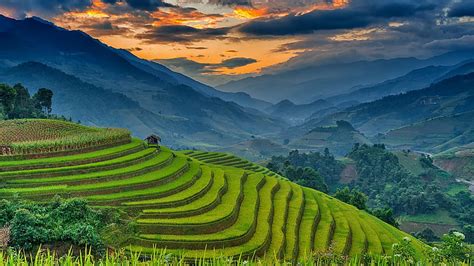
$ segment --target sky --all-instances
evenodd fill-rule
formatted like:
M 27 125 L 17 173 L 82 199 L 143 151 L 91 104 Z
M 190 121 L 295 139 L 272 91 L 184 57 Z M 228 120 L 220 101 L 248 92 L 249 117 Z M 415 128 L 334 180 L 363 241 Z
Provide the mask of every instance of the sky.
M 208 84 L 215 85 L 250 76 L 286 71 L 311 65 L 374 59 L 412 56 L 423 58 L 455 50 L 474 48 L 474 0 L 253 0 L 0 0 L 0 13 L 18 19 L 31 16 L 39 16 L 67 29 L 83 31 L 111 46 L 128 50 L 141 58 L 154 60 Z

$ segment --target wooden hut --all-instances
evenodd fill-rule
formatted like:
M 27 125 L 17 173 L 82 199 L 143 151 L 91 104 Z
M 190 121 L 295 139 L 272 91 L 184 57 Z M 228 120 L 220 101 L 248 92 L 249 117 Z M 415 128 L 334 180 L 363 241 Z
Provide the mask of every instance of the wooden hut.
M 146 141 L 148 145 L 155 145 L 159 146 L 161 142 L 161 138 L 157 135 L 153 134 L 149 136 L 144 140 Z

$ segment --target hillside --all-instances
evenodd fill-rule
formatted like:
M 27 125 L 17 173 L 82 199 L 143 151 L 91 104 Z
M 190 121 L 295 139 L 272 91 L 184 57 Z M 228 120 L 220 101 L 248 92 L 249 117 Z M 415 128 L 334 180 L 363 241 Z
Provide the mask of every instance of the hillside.
M 265 111 L 274 117 L 277 117 L 285 120 L 290 124 L 294 125 L 299 124 L 303 122 L 314 113 L 315 113 L 321 110 L 326 109 L 333 107 L 331 103 L 323 100 L 318 100 L 308 104 L 304 104 L 298 105 L 288 100 L 284 100 L 276 104 L 265 109 Z
M 245 141 L 226 147 L 217 150 L 215 151 L 222 152 L 226 152 L 231 153 L 250 160 L 260 162 L 258 161 L 267 160 L 270 156 L 282 155 L 288 153 L 289 149 L 282 144 L 276 143 L 269 139 L 261 138 L 256 138 Z
M 438 154 L 434 155 L 434 161 L 436 165 L 449 172 L 456 178 L 462 182 L 466 183 L 470 186 L 470 190 L 474 193 L 474 185 L 473 181 L 474 177 L 474 143 L 470 143 L 465 145 L 453 148 Z
M 283 179 L 267 169 L 227 154 L 192 151 L 176 152 L 164 147 L 150 146 L 139 140 L 129 138 L 129 142 L 73 154 L 61 154 L 53 157 L 39 158 L 30 155 L 19 160 L 8 156 L 0 156 L 0 196 L 6 200 L 17 196 L 38 201 L 47 201 L 57 194 L 66 197 L 83 197 L 96 207 L 120 208 L 137 224 L 135 233 L 113 225 L 107 229 L 105 235 L 110 245 L 151 252 L 154 247 L 164 248 L 177 253 L 183 248 L 187 257 L 201 256 L 206 250 L 213 249 L 226 255 L 262 255 L 266 253 L 280 257 L 291 258 L 303 257 L 309 250 L 324 251 L 331 245 L 337 253 L 352 255 L 364 253 L 378 254 L 385 253 L 390 254 L 394 243 L 402 241 L 406 234 L 355 208 L 317 191 L 301 187 Z M 423 245 L 416 240 L 412 244 L 420 254 Z M 41 124 L 43 131 L 50 131 L 53 124 Z M 59 130 L 54 139 L 64 137 L 65 131 Z M 41 150 L 42 157 L 49 155 L 47 150 Z M 35 119 L 28 122 L 35 124 Z
M 474 110 L 473 100 L 474 94 L 474 73 L 473 73 L 450 78 L 434 84 L 424 89 L 412 91 L 403 94 L 388 96 L 382 99 L 348 108 L 343 111 L 329 115 L 321 119 L 313 119 L 300 126 L 296 130 L 308 130 L 319 125 L 330 125 L 339 120 L 346 120 L 363 133 L 371 136 L 428 119 L 445 116 L 451 116 L 457 114 Z
M 156 63 L 140 59 L 129 53 L 108 46 L 80 31 L 69 31 L 37 18 L 29 18 L 22 20 L 16 20 L 0 16 L 0 68 L 5 69 L 0 77 L 0 83 L 22 83 L 33 89 L 49 86 L 56 94 L 55 102 L 61 106 L 56 111 L 91 125 L 128 127 L 135 135 L 141 136 L 150 131 L 173 137 L 174 143 L 169 143 L 176 147 L 195 147 L 228 145 L 237 143 L 250 136 L 273 131 L 278 131 L 284 123 L 258 111 L 241 106 L 233 102 L 228 102 L 217 97 L 228 95 L 230 100 L 245 99 L 247 106 L 259 106 L 262 102 L 250 103 L 251 99 L 241 94 L 230 95 L 216 90 L 170 70 Z M 36 62 L 48 67 L 33 66 L 28 62 Z M 109 112 L 106 119 L 93 119 Z M 76 102 L 69 97 L 78 97 L 81 102 Z M 74 89 L 74 96 L 68 94 Z M 76 107 L 83 104 L 83 108 Z M 85 87 L 84 91 L 79 89 Z
M 387 133 L 378 137 L 377 141 L 385 144 L 395 149 L 410 149 L 434 153 L 439 153 L 453 148 L 462 146 L 474 142 L 474 126 L 472 122 L 474 119 L 474 111 L 449 116 L 439 117 L 417 123 L 387 132 Z
M 290 148 L 306 151 L 317 151 L 322 152 L 326 147 L 334 154 L 338 156 L 345 156 L 352 148 L 356 143 L 363 144 L 371 144 L 371 141 L 361 133 L 354 128 L 351 124 L 343 121 L 337 121 L 335 126 L 316 127 L 300 137 L 293 138 L 288 145 Z
M 256 98 L 261 99 L 275 103 L 287 99 L 299 104 L 309 103 L 318 99 L 325 99 L 330 97 L 348 93 L 372 84 L 376 84 L 405 75 L 411 71 L 429 66 L 446 65 L 454 65 L 474 57 L 474 53 L 467 51 L 458 51 L 426 59 L 408 58 L 397 58 L 382 60 L 318 64 L 319 65 L 300 66 L 294 69 L 287 70 L 283 69 L 273 73 L 261 75 L 227 83 L 218 87 L 221 90 L 231 92 L 245 92 Z
M 448 71 L 454 67 L 442 66 L 430 66 L 423 68 L 414 70 L 403 76 L 388 80 L 378 84 L 358 89 L 350 93 L 335 96 L 327 99 L 329 101 L 335 103 L 354 101 L 362 103 L 374 101 L 390 95 L 395 95 L 413 90 L 421 89 L 428 86 L 437 79 L 448 72 Z

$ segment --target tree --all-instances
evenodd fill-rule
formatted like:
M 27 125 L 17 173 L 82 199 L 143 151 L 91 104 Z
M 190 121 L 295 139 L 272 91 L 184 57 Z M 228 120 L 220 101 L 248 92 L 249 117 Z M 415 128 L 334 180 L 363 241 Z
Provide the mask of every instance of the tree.
M 463 227 L 463 231 L 466 237 L 466 241 L 470 243 L 474 243 L 474 226 L 469 224 Z
M 367 208 L 366 204 L 368 199 L 368 197 L 363 193 L 357 190 L 353 189 L 352 191 L 352 195 L 351 204 L 359 209 L 363 210 Z
M 388 208 L 379 208 L 371 211 L 372 215 L 376 216 L 376 217 L 385 222 L 395 227 L 398 227 L 399 225 L 394 216 L 393 210 L 392 209 L 387 207 Z
M 366 209 L 367 207 L 366 205 L 368 198 L 365 194 L 360 191 L 356 189 L 351 190 L 347 187 L 346 187 L 342 189 L 338 189 L 334 195 L 334 197 L 342 201 L 352 205 L 362 210 Z
M 51 90 L 44 88 L 40 88 L 37 92 L 33 97 L 39 109 L 43 110 L 47 113 L 50 114 L 52 110 L 52 103 L 53 93 Z
M 14 107 L 15 98 L 16 96 L 16 90 L 9 86 L 4 84 L 0 84 L 0 104 L 7 117 Z
M 326 193 L 328 189 L 328 188 L 324 180 L 318 172 L 311 168 L 307 167 L 303 169 L 303 170 L 298 178 L 295 182 L 303 186 L 315 189 Z
M 346 187 L 342 189 L 338 189 L 334 195 L 333 196 L 338 199 L 346 203 L 350 204 L 351 198 L 351 189 L 350 191 L 349 187 Z
M 29 92 L 25 87 L 20 84 L 17 84 L 12 87 L 5 84 L 0 84 L 0 120 L 7 119 L 30 118 L 40 118 L 44 117 L 52 111 L 52 102 L 53 92 L 50 90 L 42 88 L 32 98 Z
M 432 229 L 428 228 L 425 228 L 421 231 L 416 233 L 415 236 L 416 238 L 426 240 L 424 241 L 431 242 L 438 241 L 439 239 L 440 238 L 436 236 Z
M 14 101 L 13 108 L 10 113 L 9 118 L 15 119 L 16 118 L 28 118 L 31 114 L 35 113 L 34 107 L 31 99 L 30 94 L 27 89 L 20 84 L 17 84 L 13 86 L 14 91 L 15 89 L 16 95 Z

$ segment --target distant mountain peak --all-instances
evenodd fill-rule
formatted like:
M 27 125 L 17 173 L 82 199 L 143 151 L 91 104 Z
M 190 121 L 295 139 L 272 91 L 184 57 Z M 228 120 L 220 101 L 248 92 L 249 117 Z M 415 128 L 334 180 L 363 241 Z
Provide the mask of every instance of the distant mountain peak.
M 287 99 L 286 99 L 284 100 L 283 100 L 277 103 L 276 106 L 296 106 L 294 105 L 296 104 L 291 101 Z
M 31 20 L 35 21 L 48 25 L 58 27 L 55 24 L 49 21 L 36 16 L 33 16 L 28 18 L 24 19 L 26 20 Z

